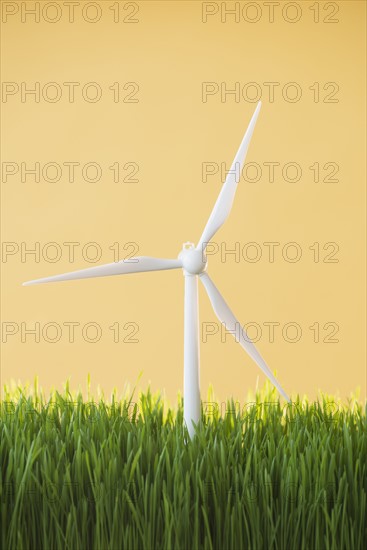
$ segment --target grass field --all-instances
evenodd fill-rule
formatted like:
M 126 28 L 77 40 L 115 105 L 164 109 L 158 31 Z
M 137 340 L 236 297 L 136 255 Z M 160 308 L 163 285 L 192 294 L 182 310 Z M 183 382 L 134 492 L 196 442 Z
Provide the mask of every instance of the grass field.
M 149 392 L 135 397 L 92 398 L 72 395 L 67 385 L 64 394 L 54 392 L 46 398 L 38 389 L 4 389 L 1 407 L 1 535 L 3 549 L 61 550 L 176 549 L 275 549 L 282 550 L 363 549 L 367 539 L 367 432 L 366 407 L 353 396 L 346 405 L 324 395 L 314 404 L 298 397 L 290 406 L 281 406 L 269 386 L 240 405 L 229 401 L 221 406 L 210 395 L 203 405 L 202 424 L 193 441 L 189 440 L 183 426 L 182 399 L 173 411 L 157 396 Z

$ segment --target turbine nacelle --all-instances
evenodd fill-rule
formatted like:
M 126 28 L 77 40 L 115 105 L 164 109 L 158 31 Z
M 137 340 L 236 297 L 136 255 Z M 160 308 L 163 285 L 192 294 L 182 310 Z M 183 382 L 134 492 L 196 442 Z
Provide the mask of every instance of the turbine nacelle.
M 190 242 L 183 243 L 183 248 L 178 257 L 182 263 L 182 267 L 187 274 L 192 275 L 198 275 L 202 273 L 206 270 L 207 266 L 207 261 L 204 250 L 200 250 L 199 248 L 196 248 L 194 244 Z

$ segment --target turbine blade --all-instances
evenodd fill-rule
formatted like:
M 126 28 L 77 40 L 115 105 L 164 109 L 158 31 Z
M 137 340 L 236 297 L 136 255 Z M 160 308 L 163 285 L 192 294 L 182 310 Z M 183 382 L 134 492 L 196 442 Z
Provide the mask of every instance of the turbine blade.
M 233 162 L 231 168 L 223 185 L 205 228 L 198 244 L 197 248 L 204 251 L 208 242 L 212 239 L 214 235 L 228 217 L 232 207 L 238 183 L 237 178 L 238 171 L 235 167 L 239 164 L 241 173 L 247 152 L 256 123 L 261 106 L 261 102 L 259 102 L 252 117 L 246 132 Z
M 182 262 L 178 259 L 159 259 L 145 256 L 141 256 L 108 264 L 93 267 L 81 270 L 53 276 L 30 281 L 23 283 L 23 286 L 45 283 L 99 277 L 142 272 L 174 269 L 182 267 Z
M 285 399 L 289 402 L 289 398 L 276 379 L 263 359 L 253 343 L 242 328 L 222 296 L 207 273 L 202 273 L 199 277 L 203 283 L 208 295 L 214 311 L 220 321 L 224 323 L 227 330 L 231 331 L 234 337 L 238 336 L 240 344 L 260 368 Z

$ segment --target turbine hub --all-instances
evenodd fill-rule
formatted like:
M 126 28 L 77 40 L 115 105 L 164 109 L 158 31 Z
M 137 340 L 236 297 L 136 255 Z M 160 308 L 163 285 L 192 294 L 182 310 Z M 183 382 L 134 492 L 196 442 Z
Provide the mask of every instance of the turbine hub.
M 182 262 L 184 270 L 188 273 L 192 275 L 198 275 L 206 270 L 207 264 L 207 260 L 204 252 L 200 249 L 196 249 L 193 243 L 188 242 L 183 244 L 183 248 L 178 257 Z

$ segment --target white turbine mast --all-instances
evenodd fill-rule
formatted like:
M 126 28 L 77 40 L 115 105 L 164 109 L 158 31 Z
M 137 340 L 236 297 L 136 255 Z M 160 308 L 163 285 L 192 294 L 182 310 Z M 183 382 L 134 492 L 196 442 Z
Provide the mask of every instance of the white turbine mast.
M 277 389 L 282 396 L 289 402 L 289 398 L 272 373 L 253 343 L 243 329 L 236 332 L 239 323 L 207 272 L 207 261 L 205 253 L 206 246 L 211 240 L 230 214 L 238 183 L 236 176 L 238 166 L 242 170 L 261 106 L 259 101 L 243 139 L 197 246 L 192 243 L 184 243 L 183 248 L 177 259 L 160 259 L 146 256 L 142 256 L 72 272 L 48 277 L 30 281 L 22 284 L 29 285 L 134 273 L 182 268 L 185 282 L 184 315 L 184 418 L 191 439 L 195 432 L 195 425 L 199 425 L 201 410 L 199 372 L 199 327 L 198 304 L 198 278 L 202 281 L 214 311 L 219 320 L 233 335 L 238 334 L 238 340 L 241 345 Z

